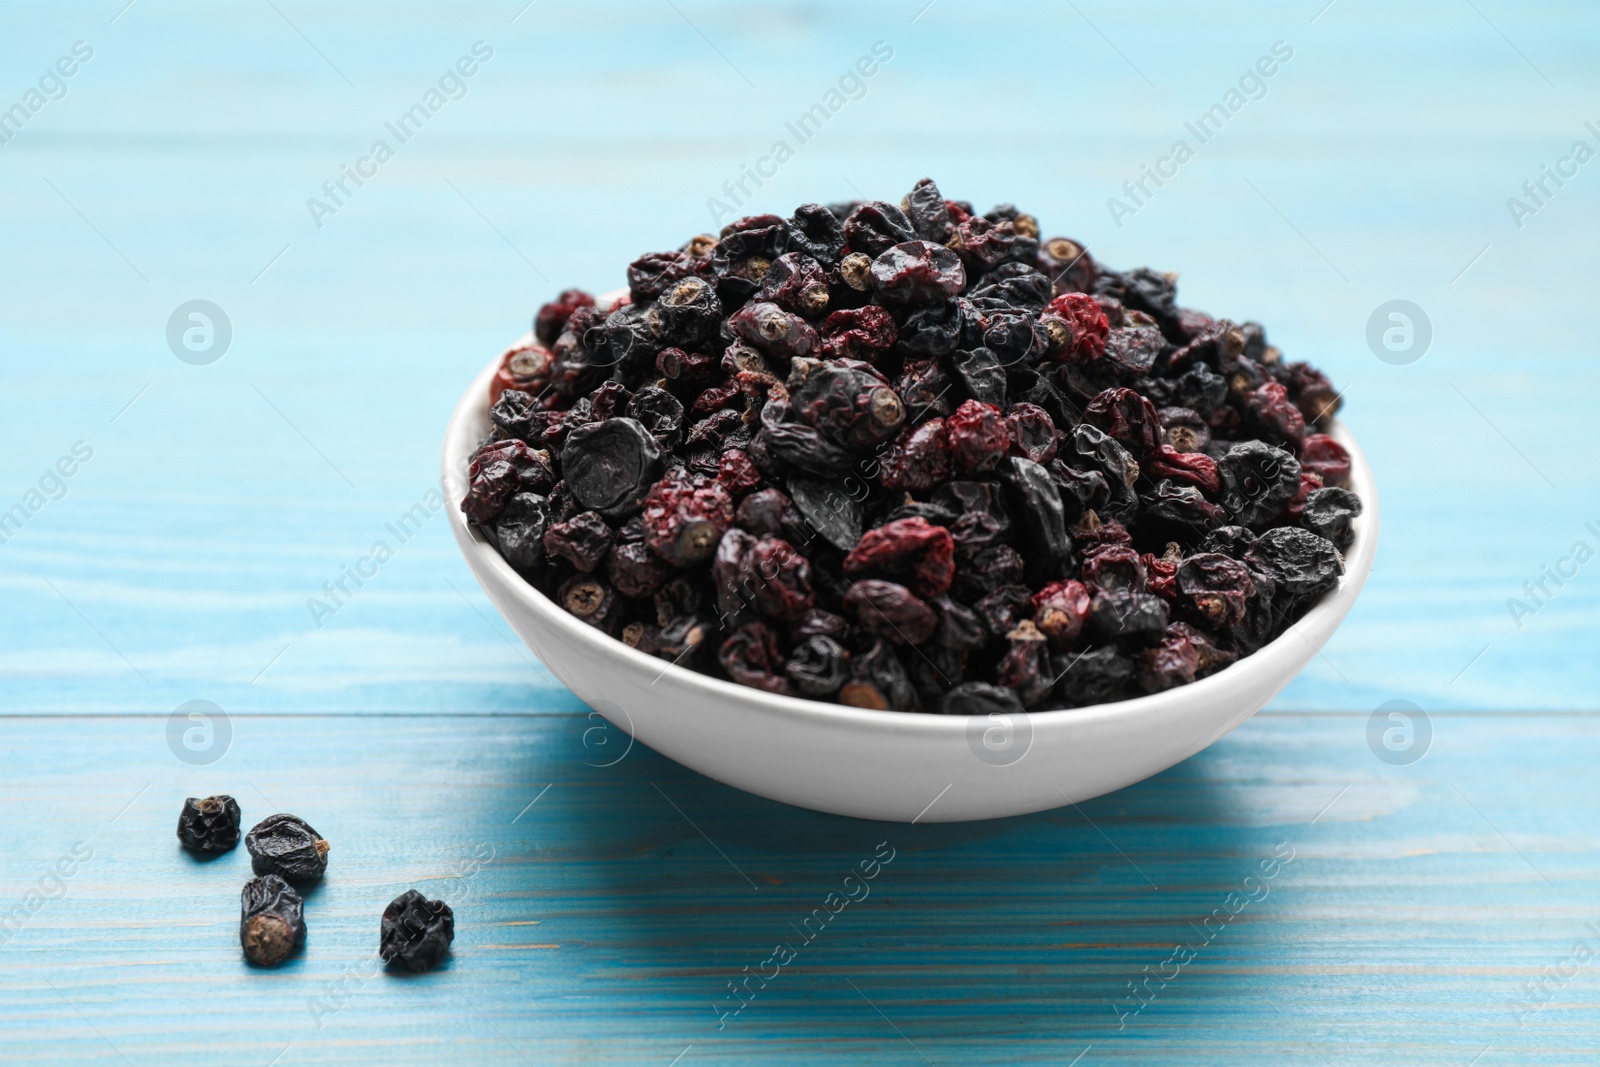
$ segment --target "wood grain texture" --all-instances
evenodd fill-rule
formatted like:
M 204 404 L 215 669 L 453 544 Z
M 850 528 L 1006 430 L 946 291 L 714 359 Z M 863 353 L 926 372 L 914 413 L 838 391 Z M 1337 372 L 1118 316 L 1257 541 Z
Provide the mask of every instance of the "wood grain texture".
M 1115 1063 L 1467 1064 L 1536 1064 L 1589 1063 L 1600 1048 L 1600 962 L 1565 963 L 1576 941 L 1600 948 L 1594 762 L 1600 758 L 1600 725 L 1593 716 L 1439 714 L 1428 756 L 1408 768 L 1381 764 L 1367 748 L 1365 715 L 1266 713 L 1190 762 L 1119 794 L 1056 812 L 979 824 L 901 826 L 813 814 L 751 797 L 702 778 L 638 746 L 615 764 L 584 716 L 235 717 L 231 750 L 208 768 L 186 767 L 167 750 L 162 719 L 49 717 L 5 720 L 0 795 L 12 829 L 0 843 L 0 911 L 9 910 L 61 856 L 86 841 L 92 855 L 0 950 L 0 1016 L 8 1062 L 241 1065 L 276 1063 L 637 1063 L 699 1062 L 1020 1063 Z M 332 842 L 328 880 L 307 897 L 307 951 L 277 973 L 251 971 L 238 958 L 237 891 L 249 868 L 243 848 L 209 864 L 187 859 L 172 832 L 184 795 L 231 790 L 251 823 L 281 806 L 306 818 Z M 416 979 L 376 973 L 371 964 L 381 906 L 411 885 L 455 903 L 459 937 L 448 967 Z M 730 982 L 757 971 L 781 942 L 798 954 L 719 1031 Z M 1114 1004 L 1149 968 L 1172 978 L 1121 1030 Z M 857 895 L 806 943 L 797 928 L 834 893 Z M 1205 941 L 1197 929 L 1233 895 L 1253 898 Z M 845 876 L 893 850 L 864 891 Z M 1184 967 L 1162 966 L 1183 941 L 1200 950 Z M 1294 856 L 1264 880 L 1260 864 L 1276 854 Z M 1560 970 L 1541 999 L 1523 986 Z

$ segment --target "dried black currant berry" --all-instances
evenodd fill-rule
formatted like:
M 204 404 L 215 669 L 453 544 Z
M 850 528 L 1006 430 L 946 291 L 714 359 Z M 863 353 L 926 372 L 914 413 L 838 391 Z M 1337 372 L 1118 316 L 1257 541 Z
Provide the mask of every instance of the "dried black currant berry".
M 269 817 L 256 825 L 246 836 L 245 842 L 252 859 L 252 868 L 257 875 L 277 875 L 293 883 L 311 882 L 321 878 L 326 870 L 329 845 L 309 824 L 295 816 L 281 813 Z
M 1024 711 L 1023 705 L 1014 690 L 982 682 L 970 681 L 960 684 L 949 690 L 939 701 L 938 710 L 940 714 L 955 715 L 1021 715 Z
M 202 799 L 186 798 L 177 826 L 177 835 L 183 848 L 197 853 L 218 854 L 230 851 L 238 845 L 241 832 L 241 814 L 238 804 L 231 796 L 219 795 Z
M 281 877 L 275 874 L 266 874 L 246 882 L 241 894 L 240 942 L 246 959 L 257 966 L 275 966 L 291 956 L 304 942 L 306 929 L 303 918 L 303 902 L 301 896 Z
M 454 935 L 454 919 L 452 909 L 442 901 L 431 901 L 415 890 L 408 890 L 389 904 L 383 913 L 380 932 L 380 957 L 385 961 L 414 972 L 428 971 L 438 965 L 449 951 Z
M 639 511 L 645 498 L 660 472 L 660 447 L 648 429 L 634 418 L 618 417 L 578 427 L 568 435 L 561 454 L 562 475 L 569 490 L 585 508 L 599 512 L 609 518 L 626 518 Z

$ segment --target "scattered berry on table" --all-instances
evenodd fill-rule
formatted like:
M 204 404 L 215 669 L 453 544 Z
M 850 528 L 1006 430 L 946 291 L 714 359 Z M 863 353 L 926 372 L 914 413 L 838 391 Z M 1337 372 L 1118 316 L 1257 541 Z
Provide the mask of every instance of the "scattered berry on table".
M 183 848 L 193 852 L 205 854 L 218 854 L 230 851 L 238 845 L 241 834 L 241 811 L 234 798 L 225 794 L 200 799 L 190 798 L 186 799 L 178 821 L 177 835 Z
M 241 894 L 240 942 L 246 959 L 257 966 L 274 966 L 284 961 L 303 944 L 306 933 L 301 896 L 281 877 L 275 874 L 266 874 L 246 882 Z
M 386 962 L 414 972 L 430 971 L 439 964 L 449 952 L 454 936 L 454 916 L 451 908 L 442 901 L 431 901 L 415 890 L 408 890 L 392 901 L 383 912 L 380 927 L 380 957 Z
M 293 815 L 280 813 L 270 816 L 252 828 L 244 840 L 252 859 L 252 868 L 257 875 L 276 875 L 295 884 L 317 881 L 326 872 L 329 843 L 303 820 Z

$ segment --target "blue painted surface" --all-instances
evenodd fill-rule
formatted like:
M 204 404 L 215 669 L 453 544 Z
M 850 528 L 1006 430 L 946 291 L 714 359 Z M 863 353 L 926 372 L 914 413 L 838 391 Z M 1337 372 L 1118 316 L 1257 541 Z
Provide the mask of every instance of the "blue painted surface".
M 1382 1049 L 1416 1040 L 1406 1062 L 1467 1063 L 1484 1042 L 1510 1049 L 1501 1004 L 1582 931 L 1575 891 L 1594 879 L 1585 747 L 1595 689 L 1596 563 L 1584 564 L 1518 625 L 1506 603 L 1600 528 L 1588 433 L 1597 381 L 1592 322 L 1600 161 L 1589 161 L 1518 226 L 1506 202 L 1581 139 L 1600 149 L 1595 11 L 1583 3 L 1001 4 L 913 0 L 878 5 L 693 3 L 231 4 L 112 0 L 79 6 L 3 4 L 0 108 L 10 107 L 80 40 L 94 53 L 0 150 L 0 512 L 19 502 L 78 441 L 92 456 L 0 548 L 0 690 L 8 807 L 49 832 L 0 831 L 10 897 L 147 781 L 152 789 L 125 818 L 156 828 L 188 785 L 150 719 L 76 718 L 85 713 L 165 715 L 185 700 L 214 700 L 239 721 L 239 752 L 264 788 L 321 787 L 363 809 L 372 892 L 403 879 L 378 859 L 381 818 L 354 791 L 415 760 L 428 769 L 446 827 L 388 832 L 428 870 L 479 842 L 487 793 L 465 784 L 502 767 L 502 802 L 575 769 L 567 736 L 582 709 L 517 642 L 470 580 L 438 514 L 402 545 L 385 528 L 436 486 L 438 439 L 460 390 L 556 288 L 612 288 L 629 258 L 714 226 L 708 204 L 879 40 L 894 56 L 752 197 L 751 210 L 859 195 L 894 198 L 925 173 L 979 205 L 1013 199 L 1114 265 L 1181 270 L 1184 303 L 1267 324 L 1272 341 L 1347 385 L 1346 418 L 1378 471 L 1385 517 L 1377 569 L 1348 623 L 1274 708 L 1359 712 L 1349 719 L 1278 718 L 1090 814 L 1125 812 L 1140 868 L 1172 861 L 1204 901 L 1152 905 L 1134 878 L 1082 858 L 1097 843 L 1064 814 L 971 831 L 926 831 L 959 890 L 930 875 L 838 941 L 839 964 L 935 1063 L 977 1055 L 1005 1033 L 1011 1062 L 1132 1057 L 1222 1063 L 1251 1053 L 1289 1062 L 1394 1062 Z M 498 837 L 523 860 L 487 869 L 496 923 L 559 887 L 568 952 L 507 948 L 471 980 L 481 1018 L 425 983 L 386 986 L 350 1009 L 360 1040 L 295 1043 L 302 1063 L 368 1055 L 388 1026 L 418 1041 L 416 1061 L 517 1059 L 486 1035 L 500 1027 L 535 1062 L 748 1055 L 756 1047 L 696 1038 L 715 989 L 828 881 L 803 844 L 825 824 L 697 781 L 656 760 L 651 771 L 681 785 L 806 888 L 770 911 L 741 912 L 737 890 L 669 853 L 671 810 L 644 781 L 610 797 L 600 845 L 572 799 L 543 830 L 565 845 Z M 0 958 L 27 1059 L 117 1060 L 90 1032 L 97 1025 L 131 1062 L 258 1062 L 273 1008 L 308 994 L 242 981 L 227 950 L 226 921 L 170 887 L 187 870 L 129 840 Z M 1250 940 L 1119 1043 L 1079 1025 L 1170 940 L 1180 912 L 1220 894 L 1277 839 L 1250 820 L 1309 820 L 1302 795 L 1381 770 L 1359 739 L 1366 711 L 1400 697 L 1428 708 L 1547 713 L 1464 719 L 1479 749 L 1459 773 L 1502 794 L 1496 837 L 1441 782 L 1342 829 L 1286 923 L 1252 923 Z M 755 1033 L 793 1061 L 835 1056 L 887 1062 L 915 1055 L 842 987 L 802 968 Z M 1279 40 L 1294 54 L 1149 201 L 1118 225 L 1106 205 Z M 319 228 L 305 205 L 480 40 L 494 55 Z M 1592 980 L 1582 971 L 1513 1062 L 1574 1062 L 1596 1046 Z M 165 325 L 177 305 L 200 297 L 225 308 L 234 338 L 220 362 L 192 367 L 168 350 Z M 1394 297 L 1423 306 L 1434 338 L 1421 362 L 1393 367 L 1367 348 L 1367 318 Z M 348 605 L 317 627 L 305 603 L 382 538 L 396 554 Z M 267 720 L 305 712 L 425 717 L 311 720 L 341 747 L 309 757 Z M 1183 784 L 1244 761 L 1276 769 L 1249 790 L 1211 790 L 1194 813 Z M 1504 846 L 1543 840 L 1553 891 Z M 214 1008 L 187 1003 L 200 978 L 229 990 Z M 331 976 L 334 957 L 311 954 L 292 981 Z M 861 851 L 855 835 L 816 853 L 848 866 Z M 372 911 L 330 883 L 341 919 Z M 1228 975 L 1251 973 L 1281 1016 Z M 1323 759 L 1314 791 L 1295 766 Z M 1329 757 L 1312 739 L 1356 749 Z

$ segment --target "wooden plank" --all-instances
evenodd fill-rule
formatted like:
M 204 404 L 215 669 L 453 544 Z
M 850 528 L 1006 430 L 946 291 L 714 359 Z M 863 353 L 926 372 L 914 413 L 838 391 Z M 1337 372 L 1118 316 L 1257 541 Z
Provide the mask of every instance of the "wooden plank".
M 681 1062 L 935 1062 L 1067 1063 L 1092 1044 L 1081 1062 L 1464 1064 L 1490 1045 L 1480 1063 L 1583 1063 L 1600 1043 L 1600 986 L 1594 965 L 1565 962 L 1576 942 L 1596 947 L 1597 805 L 1589 772 L 1600 752 L 1595 716 L 1437 714 L 1431 751 L 1411 767 L 1384 765 L 1366 747 L 1366 714 L 1267 714 L 1191 761 L 1132 789 L 1071 809 L 982 824 L 899 826 L 818 815 L 756 799 L 699 777 L 638 746 L 610 768 L 584 716 L 234 717 L 231 750 L 210 767 L 189 767 L 167 751 L 162 718 L 6 718 L 0 798 L 14 831 L 0 838 L 0 915 L 76 847 L 94 853 L 0 950 L 0 1006 L 10 1060 L 39 1063 L 128 1062 L 265 1065 L 331 1063 L 666 1063 L 692 1045 Z M 274 974 L 245 968 L 236 944 L 236 892 L 249 867 L 243 849 L 209 864 L 186 859 L 171 834 L 183 795 L 231 790 L 252 822 L 280 805 L 307 818 L 333 842 L 329 879 L 307 899 L 311 937 L 305 954 Z M 375 973 L 369 964 L 382 904 L 411 885 L 456 902 L 459 934 L 451 964 L 420 979 Z M 797 954 L 719 1031 L 730 982 L 757 971 L 781 942 Z M 1159 971 L 1170 979 L 1141 1011 L 1120 1020 L 1115 1006 L 1130 982 Z M 804 920 L 846 891 L 858 895 L 816 932 Z M 845 875 L 893 850 L 864 889 Z M 1184 939 L 1199 951 L 1183 966 L 1165 962 Z M 1524 987 L 1545 973 L 1545 993 L 1531 999 Z M 1261 876 L 1273 853 L 1294 858 Z

